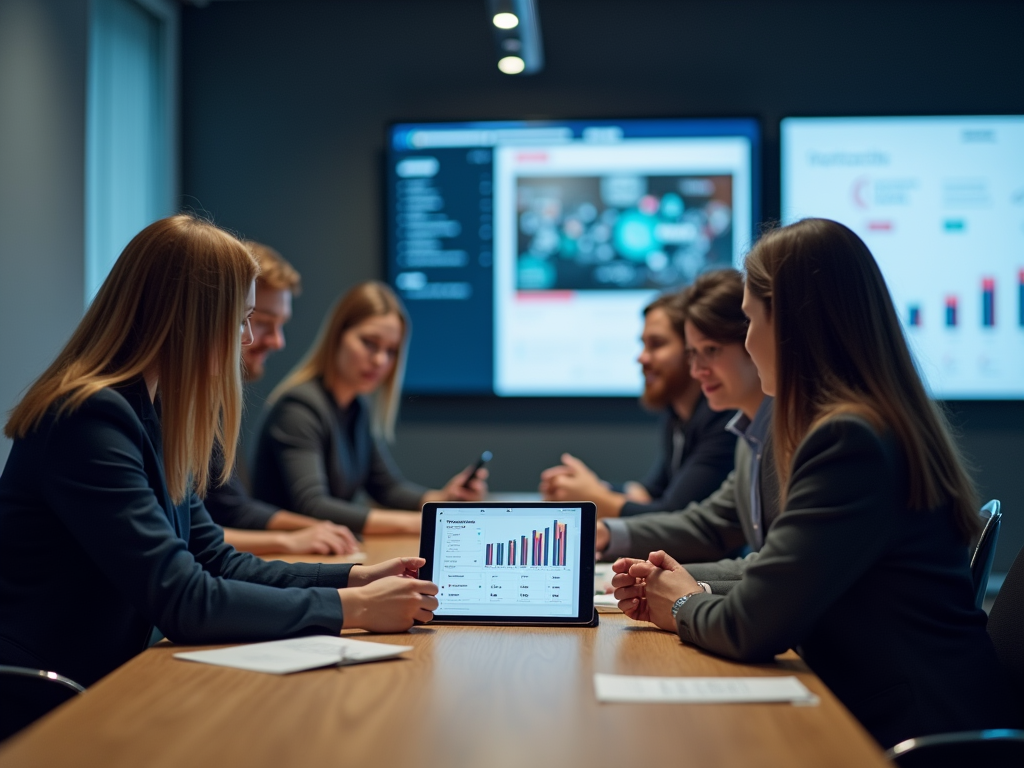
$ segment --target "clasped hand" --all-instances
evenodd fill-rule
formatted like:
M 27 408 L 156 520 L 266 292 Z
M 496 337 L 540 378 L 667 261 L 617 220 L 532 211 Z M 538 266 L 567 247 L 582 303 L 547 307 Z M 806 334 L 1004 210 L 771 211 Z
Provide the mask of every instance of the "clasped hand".
M 676 632 L 676 623 L 670 610 L 678 598 L 702 589 L 685 568 L 663 551 L 651 552 L 648 559 L 621 558 L 612 564 L 614 575 L 611 582 L 620 609 L 631 619 L 650 622 L 665 630 Z

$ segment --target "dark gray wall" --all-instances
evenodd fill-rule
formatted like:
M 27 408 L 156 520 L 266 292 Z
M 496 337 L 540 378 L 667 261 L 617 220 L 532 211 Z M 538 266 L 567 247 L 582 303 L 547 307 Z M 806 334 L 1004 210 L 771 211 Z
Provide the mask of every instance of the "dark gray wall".
M 21 391 L 48 365 L 80 319 L 84 309 L 84 175 L 87 32 L 87 3 L 82 0 L 0 0 L 0 413 L 5 414 L 15 404 Z M 6 461 L 11 442 L 0 436 L 0 468 Z
M 384 127 L 390 121 L 498 118 L 759 115 L 765 128 L 764 214 L 779 215 L 777 120 L 788 114 L 1023 113 L 1024 104 L 1024 6 L 1021 2 L 906 0 L 777 1 L 747 0 L 540 0 L 547 69 L 534 78 L 509 78 L 496 72 L 489 24 L 481 0 L 369 0 L 345 2 L 269 2 L 223 3 L 185 10 L 183 32 L 184 186 L 187 205 L 211 213 L 219 223 L 277 246 L 303 273 L 306 287 L 289 330 L 291 347 L 270 361 L 267 380 L 257 387 L 249 414 L 258 413 L 260 400 L 309 343 L 324 312 L 339 292 L 357 281 L 383 275 L 381 159 Z M 483 447 L 495 452 L 492 488 L 526 490 L 563 449 L 571 449 L 612 480 L 638 475 L 653 458 L 653 423 L 630 404 L 603 401 L 552 403 L 422 400 L 406 403 L 395 453 L 404 470 L 416 480 L 438 484 Z M 955 413 L 985 497 L 1001 496 L 1008 514 L 997 569 L 1004 569 L 1024 538 L 1024 495 L 1017 477 L 1024 458 L 1024 404 L 957 404 Z

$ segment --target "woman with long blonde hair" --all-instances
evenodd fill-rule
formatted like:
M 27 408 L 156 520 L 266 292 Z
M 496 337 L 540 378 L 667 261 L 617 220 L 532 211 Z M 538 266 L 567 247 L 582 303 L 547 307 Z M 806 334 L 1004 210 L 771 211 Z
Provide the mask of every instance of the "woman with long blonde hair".
M 409 319 L 399 299 L 386 285 L 372 280 L 354 287 L 336 303 L 309 352 L 294 370 L 271 394 L 271 409 L 263 425 L 258 443 L 254 476 L 254 494 L 263 501 L 310 516 L 333 521 L 365 533 L 419 533 L 421 517 L 401 510 L 418 510 L 427 501 L 478 500 L 486 494 L 486 469 L 471 477 L 469 468 L 457 474 L 440 490 L 430 490 L 402 478 L 386 446 L 393 437 L 409 335 Z M 353 501 L 359 491 L 364 491 L 377 503 L 374 507 Z
M 663 552 L 652 552 L 647 561 L 618 561 L 613 581 L 620 607 L 629 615 L 677 632 L 681 640 L 742 661 L 767 661 L 792 647 L 885 748 L 908 738 L 942 732 L 1021 726 L 1021 713 L 1006 686 L 986 630 L 986 615 L 975 605 L 968 546 L 978 527 L 976 495 L 939 408 L 929 399 L 916 370 L 883 277 L 868 248 L 854 232 L 831 220 L 809 219 L 765 234 L 748 255 L 743 309 L 750 321 L 746 343 L 766 394 L 774 395 L 773 442 L 783 510 L 768 532 L 759 556 L 745 571 L 739 584 L 726 595 L 707 594 L 684 568 Z
M 204 508 L 202 497 L 209 484 L 224 480 L 207 476 L 213 445 L 223 445 L 225 476 L 232 469 L 241 411 L 240 346 L 252 340 L 249 325 L 258 266 L 245 246 L 217 226 L 180 214 L 149 225 L 128 244 L 69 342 L 11 413 L 4 432 L 15 441 L 0 482 L 0 663 L 54 670 L 87 686 L 146 648 L 156 629 L 178 643 L 215 643 L 263 640 L 314 633 L 337 633 L 346 626 L 396 632 L 433 616 L 435 585 L 409 578 L 423 562 L 417 558 L 396 559 L 374 567 L 272 563 L 232 550 Z

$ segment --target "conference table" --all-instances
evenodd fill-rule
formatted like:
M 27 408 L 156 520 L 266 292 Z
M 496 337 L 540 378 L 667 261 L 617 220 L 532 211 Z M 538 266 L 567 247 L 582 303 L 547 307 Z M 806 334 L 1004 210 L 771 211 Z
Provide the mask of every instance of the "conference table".
M 399 635 L 350 634 L 378 642 L 413 646 L 413 650 L 394 660 L 277 676 L 173 659 L 182 648 L 165 641 L 147 650 L 0 747 L 0 766 L 104 766 L 108 768 L 235 766 L 470 766 L 477 767 L 670 765 L 733 768 L 740 766 L 800 768 L 889 766 L 877 744 L 793 652 L 761 665 L 736 664 L 682 644 L 675 635 L 615 613 L 602 613 L 598 628 L 556 628 L 421 626 Z M 816 705 L 770 704 L 608 704 L 595 699 L 594 672 L 660 676 L 748 676 L 795 675 L 820 699 Z M 364 547 L 367 563 L 418 552 L 416 537 L 367 537 Z M 306 556 L 281 559 L 342 562 L 346 559 Z

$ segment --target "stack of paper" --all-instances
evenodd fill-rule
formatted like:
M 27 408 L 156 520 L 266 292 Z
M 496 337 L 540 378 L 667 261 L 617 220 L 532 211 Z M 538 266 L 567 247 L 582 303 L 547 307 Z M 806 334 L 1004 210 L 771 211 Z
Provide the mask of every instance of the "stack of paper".
M 275 674 L 285 674 L 328 666 L 355 664 L 392 658 L 412 649 L 412 647 L 370 642 L 335 636 L 309 636 L 300 638 L 238 646 L 213 650 L 175 653 L 176 658 L 209 664 Z
M 753 703 L 790 702 L 800 704 L 816 704 L 818 699 L 794 676 L 733 678 L 717 677 L 653 677 L 631 676 L 598 673 L 594 675 L 597 699 L 602 702 L 722 703 Z

